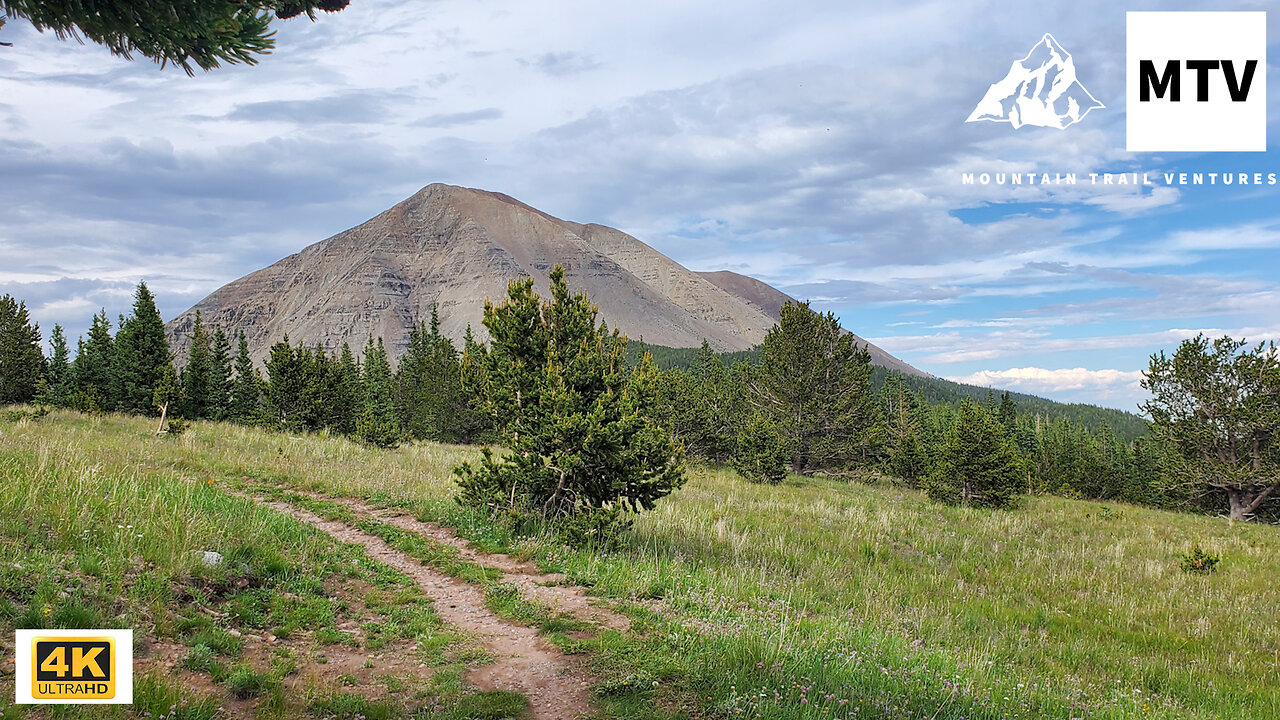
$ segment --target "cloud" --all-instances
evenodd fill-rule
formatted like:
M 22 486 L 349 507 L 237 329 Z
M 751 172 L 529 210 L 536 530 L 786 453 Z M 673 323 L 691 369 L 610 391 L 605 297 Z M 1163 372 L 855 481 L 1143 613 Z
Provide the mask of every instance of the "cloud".
M 556 77 L 564 77 L 590 71 L 600 67 L 601 63 L 591 56 L 575 52 L 547 52 L 530 58 L 519 58 L 518 63 L 522 65 Z
M 1119 213 L 1130 213 L 1143 212 L 1174 204 L 1180 199 L 1181 193 L 1177 188 L 1165 186 L 1157 186 L 1144 193 L 1140 188 L 1129 192 L 1105 192 L 1085 199 L 1086 203 L 1097 206 L 1109 211 Z
M 1022 367 L 1003 370 L 986 370 L 963 376 L 947 378 L 953 381 L 973 385 L 1007 388 L 1033 393 L 1057 393 L 1069 390 L 1123 390 L 1127 392 L 1137 391 L 1143 375 L 1142 371 L 1124 371 L 1112 369 L 1089 370 L 1081 367 L 1066 369 L 1048 369 L 1036 367 Z
M 1088 369 L 1083 367 L 1052 369 L 1030 366 L 996 370 L 986 370 L 966 375 L 949 377 L 951 381 L 978 386 L 1012 390 L 1056 399 L 1068 402 L 1081 402 L 1136 411 L 1149 395 L 1140 385 L 1143 375 L 1142 371 L 1127 371 L 1112 369 Z
M 1253 248 L 1280 248 L 1280 227 L 1272 223 L 1248 223 L 1248 224 L 1193 230 L 1185 230 L 1173 233 L 1163 244 L 1179 250 L 1196 251 L 1226 251 Z
M 387 91 L 353 90 L 316 98 L 289 100 L 274 100 L 237 104 L 221 119 L 249 122 L 282 122 L 301 125 L 318 124 L 344 124 L 383 123 L 391 119 L 395 112 L 394 107 L 407 97 L 402 93 Z
M 414 125 L 423 127 L 440 128 L 446 128 L 464 125 L 469 125 L 480 122 L 502 118 L 505 114 L 500 108 L 492 107 L 466 112 L 435 114 L 414 121 Z

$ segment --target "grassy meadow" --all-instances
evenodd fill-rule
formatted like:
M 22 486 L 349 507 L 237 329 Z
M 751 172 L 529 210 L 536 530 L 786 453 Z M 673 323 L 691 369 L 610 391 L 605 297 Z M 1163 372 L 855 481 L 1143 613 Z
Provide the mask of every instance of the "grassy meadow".
M 197 422 L 181 437 L 157 438 L 148 419 L 55 412 L 47 417 L 0 420 L 0 619 L 11 627 L 118 625 L 197 650 L 224 668 L 209 677 L 224 686 L 235 672 L 261 675 L 256 715 L 498 717 L 505 711 L 456 710 L 488 704 L 458 684 L 462 666 L 475 661 L 464 638 L 452 636 L 405 578 L 303 525 L 227 493 L 227 489 L 292 488 L 403 506 L 422 518 L 453 526 L 480 547 L 530 558 L 605 597 L 617 599 L 639 629 L 631 634 L 605 633 L 581 645 L 601 683 L 595 688 L 602 718 L 1280 718 L 1280 529 L 1123 505 L 1034 496 L 1010 513 L 938 506 L 914 490 L 795 476 L 780 486 L 752 486 L 725 469 L 694 467 L 688 485 L 641 518 L 616 548 L 572 550 L 543 535 L 523 539 L 453 503 L 453 466 L 478 454 L 474 448 L 421 444 L 379 451 L 333 436 L 295 436 L 236 426 Z M 385 643 L 412 643 L 424 664 L 441 669 L 419 688 L 363 694 L 362 685 L 337 700 L 317 689 L 291 692 L 286 671 L 324 651 L 308 647 L 265 668 L 240 666 L 228 631 L 339 632 L 343 602 L 330 602 L 337 584 L 353 582 L 376 589 L 384 600 L 372 604 Z M 135 714 L 178 706 L 192 717 L 213 717 L 217 711 L 170 678 L 148 677 Z M 1177 555 L 1197 543 L 1224 556 L 1219 572 L 1197 576 L 1180 571 Z M 246 587 L 201 564 L 195 550 L 226 553 L 252 582 Z M 88 716 L 121 716 L 121 709 L 79 709 Z M 13 635 L 5 629 L 0 639 L 8 656 Z

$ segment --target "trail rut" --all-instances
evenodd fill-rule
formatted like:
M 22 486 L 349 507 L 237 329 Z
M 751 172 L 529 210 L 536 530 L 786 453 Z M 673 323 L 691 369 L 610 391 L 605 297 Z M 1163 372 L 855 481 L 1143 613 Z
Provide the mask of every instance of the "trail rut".
M 337 521 L 329 520 L 288 504 L 253 498 L 255 502 L 314 526 L 340 541 L 360 545 L 374 558 L 413 578 L 434 601 L 434 607 L 444 621 L 456 627 L 476 634 L 480 642 L 496 660 L 492 663 L 469 671 L 466 680 L 483 690 L 508 690 L 521 693 L 530 700 L 532 715 L 536 720 L 572 720 L 589 712 L 589 680 L 572 666 L 563 654 L 539 637 L 535 629 L 502 620 L 486 607 L 484 593 L 480 588 L 436 571 L 386 543 L 382 539 Z
M 485 553 L 475 550 L 466 541 L 442 526 L 418 520 L 402 510 L 378 508 L 356 499 L 331 497 L 307 492 L 311 496 L 339 503 L 358 515 L 375 518 L 406 531 L 418 534 L 457 549 L 462 557 L 479 565 L 501 571 L 505 582 L 513 583 L 527 595 L 538 599 L 557 612 L 567 612 L 578 620 L 625 632 L 631 627 L 629 618 L 607 607 L 592 604 L 590 597 L 581 587 L 563 584 L 566 576 L 556 573 L 543 573 L 535 564 L 498 553 Z

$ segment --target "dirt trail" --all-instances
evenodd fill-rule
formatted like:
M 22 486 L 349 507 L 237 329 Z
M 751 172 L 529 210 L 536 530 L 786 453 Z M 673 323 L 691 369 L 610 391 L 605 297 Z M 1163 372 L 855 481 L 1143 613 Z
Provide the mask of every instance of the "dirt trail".
M 431 539 L 454 548 L 466 559 L 482 566 L 503 572 L 503 581 L 515 584 L 526 596 L 536 598 L 551 608 L 553 612 L 566 612 L 578 620 L 621 631 L 630 629 L 630 619 L 609 608 L 592 604 L 591 599 L 581 587 L 563 584 L 566 578 L 561 574 L 545 574 L 533 563 L 522 561 L 504 554 L 478 552 L 465 541 L 442 526 L 418 520 L 402 510 L 378 508 L 356 499 L 331 497 L 313 493 L 304 493 L 310 496 L 339 503 L 358 515 L 377 519 L 399 528 Z
M 374 558 L 413 578 L 434 601 L 434 607 L 444 621 L 456 627 L 474 633 L 496 661 L 468 672 L 467 681 L 482 689 L 516 691 L 529 698 L 534 720 L 571 720 L 589 712 L 589 680 L 574 669 L 562 653 L 542 640 L 535 629 L 501 620 L 486 607 L 483 591 L 478 587 L 448 576 L 420 563 L 410 556 L 391 547 L 380 538 L 336 521 L 331 521 L 291 505 L 254 498 L 256 502 L 318 528 L 340 541 L 360 545 Z

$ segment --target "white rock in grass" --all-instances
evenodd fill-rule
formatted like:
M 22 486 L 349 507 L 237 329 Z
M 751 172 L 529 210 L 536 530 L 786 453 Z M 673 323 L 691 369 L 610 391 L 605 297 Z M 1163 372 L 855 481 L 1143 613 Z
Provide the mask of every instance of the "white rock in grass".
M 223 559 L 223 555 L 214 551 L 206 551 L 201 551 L 201 560 L 206 567 L 214 567 L 222 563 Z

